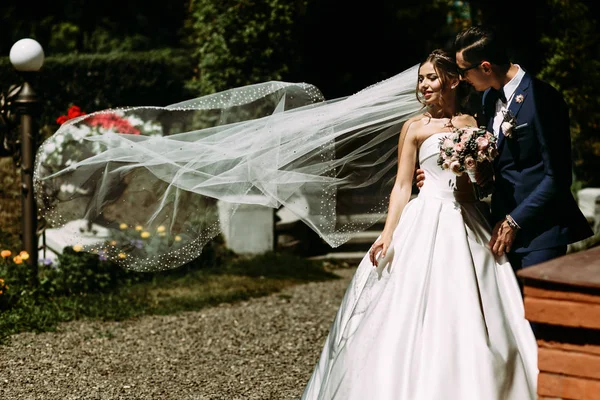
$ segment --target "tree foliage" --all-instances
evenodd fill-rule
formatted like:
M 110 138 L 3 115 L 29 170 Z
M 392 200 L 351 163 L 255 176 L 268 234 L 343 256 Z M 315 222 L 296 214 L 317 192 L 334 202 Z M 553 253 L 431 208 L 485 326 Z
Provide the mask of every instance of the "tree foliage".
M 546 54 L 539 75 L 562 92 L 570 109 L 576 177 L 585 186 L 600 186 L 600 137 L 597 132 L 600 127 L 600 59 L 600 38 L 596 26 L 596 22 L 590 14 L 588 7 L 580 1 L 549 0 L 551 18 L 541 37 L 541 42 Z
M 190 85 L 202 94 L 210 93 L 232 87 L 270 80 L 280 80 L 289 70 L 292 63 L 296 62 L 297 50 L 294 45 L 294 36 L 295 20 L 305 5 L 303 1 L 276 0 L 255 1 L 247 0 L 197 0 L 191 3 L 191 11 L 185 26 L 189 35 L 186 40 L 192 51 L 192 56 L 197 62 L 196 74 Z

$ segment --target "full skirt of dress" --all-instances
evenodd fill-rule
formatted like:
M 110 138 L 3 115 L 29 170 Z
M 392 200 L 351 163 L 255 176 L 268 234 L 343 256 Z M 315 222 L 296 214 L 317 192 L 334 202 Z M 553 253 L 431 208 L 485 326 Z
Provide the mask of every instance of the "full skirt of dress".
M 318 362 L 302 396 L 303 400 L 365 399 L 390 400 L 522 400 L 536 399 L 537 363 L 537 345 L 529 323 L 524 317 L 523 299 L 514 273 L 506 257 L 497 260 L 488 247 L 490 227 L 487 221 L 486 204 L 478 201 L 459 202 L 454 196 L 443 197 L 443 193 L 426 194 L 423 189 L 419 196 L 406 205 L 387 254 L 374 269 L 367 254 L 358 267 L 335 317 Z

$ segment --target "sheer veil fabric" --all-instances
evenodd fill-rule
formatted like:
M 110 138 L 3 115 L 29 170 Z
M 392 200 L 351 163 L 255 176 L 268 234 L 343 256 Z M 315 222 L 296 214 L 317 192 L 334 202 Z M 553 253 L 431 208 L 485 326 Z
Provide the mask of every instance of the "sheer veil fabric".
M 69 120 L 39 147 L 35 163 L 34 182 L 39 212 L 51 227 L 62 227 L 83 221 L 83 228 L 69 230 L 68 243 L 110 259 L 130 270 L 153 271 L 175 268 L 199 256 L 205 244 L 221 232 L 221 219 L 230 218 L 240 204 L 258 204 L 274 208 L 286 207 L 334 248 L 346 242 L 351 234 L 368 228 L 387 212 L 388 201 L 396 171 L 399 134 L 402 123 L 423 109 L 415 95 L 418 69 L 417 64 L 401 73 L 344 98 L 325 100 L 319 89 L 307 83 L 269 82 L 232 89 L 165 107 L 135 107 L 106 110 Z M 353 212 L 365 216 L 358 222 L 340 222 L 343 200 L 355 193 L 367 194 L 377 200 L 354 206 Z M 85 239 L 95 235 L 104 239 L 90 244 Z

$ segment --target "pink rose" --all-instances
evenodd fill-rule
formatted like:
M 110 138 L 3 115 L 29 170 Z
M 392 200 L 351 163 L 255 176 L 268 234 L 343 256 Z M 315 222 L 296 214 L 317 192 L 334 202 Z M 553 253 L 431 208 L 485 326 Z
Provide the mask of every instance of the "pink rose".
M 482 151 L 486 149 L 489 145 L 489 141 L 486 137 L 482 136 L 481 136 L 476 139 L 478 150 Z
M 486 151 L 478 151 L 477 156 L 477 162 L 482 162 L 488 160 L 488 152 Z
M 470 156 L 467 156 L 465 159 L 464 164 L 465 162 L 465 168 L 469 170 L 475 170 L 476 166 L 476 162 L 474 158 Z
M 458 143 L 456 143 L 454 147 L 455 152 L 459 153 L 463 151 L 464 149 L 464 145 L 460 142 Z
M 453 173 L 457 175 L 461 175 L 462 173 L 460 170 L 461 165 L 460 164 L 458 161 L 452 161 L 450 164 L 450 169 Z

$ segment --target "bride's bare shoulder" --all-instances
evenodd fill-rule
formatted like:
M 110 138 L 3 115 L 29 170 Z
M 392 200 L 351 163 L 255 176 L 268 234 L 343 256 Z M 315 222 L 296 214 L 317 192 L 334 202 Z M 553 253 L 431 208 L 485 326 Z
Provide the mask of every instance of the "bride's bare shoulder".
M 404 127 L 407 132 L 409 128 L 412 131 L 418 130 L 422 129 L 426 122 L 432 119 L 424 114 L 420 114 L 410 118 L 405 122 Z

